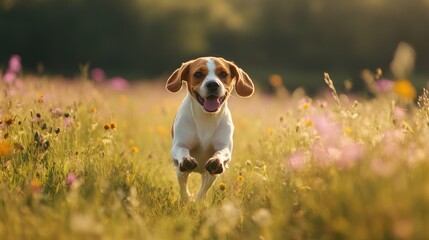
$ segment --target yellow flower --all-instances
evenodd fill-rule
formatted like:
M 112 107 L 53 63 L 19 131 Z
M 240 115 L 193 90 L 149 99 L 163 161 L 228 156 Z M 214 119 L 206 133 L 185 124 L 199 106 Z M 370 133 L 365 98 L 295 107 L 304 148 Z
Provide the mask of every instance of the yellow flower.
M 36 96 L 36 101 L 39 103 L 43 103 L 44 101 L 44 94 L 42 93 L 37 93 Z
M 309 102 L 304 102 L 300 107 L 301 109 L 306 110 L 310 108 L 311 107 L 311 103 Z
M 266 127 L 266 132 L 268 135 L 272 135 L 274 133 L 274 129 L 270 127 L 268 127 L 267 129 Z
M 0 157 L 2 156 L 6 156 L 11 154 L 13 149 L 12 145 L 9 142 L 5 141 L 0 141 Z
M 272 74 L 269 78 L 269 82 L 273 87 L 277 88 L 282 87 L 282 77 L 278 74 Z
M 42 185 L 41 181 L 38 179 L 33 179 L 30 184 L 32 192 L 35 193 L 37 193 L 41 191 Z
M 314 125 L 314 122 L 310 119 L 309 119 L 305 121 L 304 124 L 306 127 L 310 127 Z
M 156 129 L 156 133 L 162 136 L 167 136 L 169 133 L 168 129 L 162 125 L 157 125 L 155 131 Z
M 224 183 L 220 183 L 218 186 L 221 191 L 225 191 L 226 189 L 226 185 Z
M 346 127 L 345 126 L 344 131 L 346 134 L 351 134 L 353 131 L 354 130 L 350 127 Z
M 94 107 L 90 108 L 89 112 L 92 113 L 96 113 L 97 111 L 98 110 Z
M 406 80 L 397 80 L 399 81 L 395 81 L 394 88 L 395 93 L 401 98 L 405 100 L 411 101 L 415 99 L 416 97 L 416 91 L 410 81 Z
M 131 152 L 134 153 L 134 154 L 139 152 L 139 151 L 138 147 L 134 146 L 132 147 L 131 148 Z
M 237 180 L 238 182 L 242 182 L 244 179 L 245 178 L 241 175 L 239 175 L 238 177 L 237 175 Z

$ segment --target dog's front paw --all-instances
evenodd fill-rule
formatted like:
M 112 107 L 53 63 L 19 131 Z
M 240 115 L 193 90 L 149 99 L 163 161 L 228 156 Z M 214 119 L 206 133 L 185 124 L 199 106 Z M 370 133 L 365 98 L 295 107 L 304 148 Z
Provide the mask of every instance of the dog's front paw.
M 211 174 L 221 174 L 224 170 L 223 164 L 221 162 L 219 158 L 210 158 L 207 162 L 205 166 L 205 169 Z
M 179 164 L 179 168 L 181 172 L 191 171 L 196 168 L 198 164 L 197 163 L 195 159 L 191 157 L 183 157 L 183 161 Z

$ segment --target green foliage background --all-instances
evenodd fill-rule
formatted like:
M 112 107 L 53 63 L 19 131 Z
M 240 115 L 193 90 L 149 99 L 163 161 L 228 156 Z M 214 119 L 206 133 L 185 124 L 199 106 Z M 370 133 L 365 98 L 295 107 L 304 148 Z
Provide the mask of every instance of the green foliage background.
M 395 48 L 400 41 L 407 41 L 417 50 L 417 70 L 421 72 L 427 71 L 429 64 L 429 54 L 427 43 L 429 36 L 429 0 L 292 0 L 288 1 L 272 0 L 231 0 L 209 1 L 189 0 L 180 1 L 160 0 L 131 0 L 127 1 L 105 0 L 5 0 L 0 3 L 0 62 L 4 68 L 11 54 L 21 54 L 27 70 L 35 71 L 37 63 L 43 63 L 47 72 L 67 74 L 76 73 L 80 64 L 89 62 L 93 67 L 103 67 L 113 74 L 119 74 L 129 77 L 156 76 L 162 74 L 167 74 L 181 62 L 200 55 L 216 55 L 231 59 L 246 67 L 252 67 L 250 72 L 257 72 L 268 67 L 274 69 L 293 69 L 301 71 L 327 71 L 338 70 L 353 74 L 364 68 L 388 67 Z

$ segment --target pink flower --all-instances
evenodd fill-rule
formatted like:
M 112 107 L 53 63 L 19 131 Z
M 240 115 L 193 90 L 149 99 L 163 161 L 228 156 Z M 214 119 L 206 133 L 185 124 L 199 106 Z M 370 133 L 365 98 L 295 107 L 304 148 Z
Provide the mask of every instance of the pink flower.
M 5 73 L 3 77 L 3 81 L 8 84 L 10 84 L 14 83 L 17 79 L 17 74 L 11 71 L 9 71 Z
M 328 105 L 327 101 L 323 100 L 318 100 L 315 102 L 317 103 L 315 104 L 321 108 L 326 108 Z
M 380 79 L 376 81 L 376 85 L 378 92 L 385 93 L 390 92 L 392 91 L 394 86 L 394 82 L 390 80 L 384 79 Z
M 316 130 L 317 132 L 324 144 L 331 144 L 336 142 L 340 140 L 342 131 L 342 128 L 339 123 L 336 122 L 328 116 L 321 115 L 319 116 L 314 116 L 310 118 L 313 122 Z
M 356 143 L 351 143 L 346 145 L 341 148 L 341 155 L 337 163 L 339 166 L 345 168 L 353 166 L 355 162 L 362 158 L 364 151 L 362 144 Z
M 298 150 L 291 154 L 287 159 L 288 164 L 291 169 L 294 170 L 301 170 L 305 165 L 306 161 L 304 152 L 302 150 Z
M 51 111 L 53 117 L 60 117 L 62 116 L 62 112 L 61 108 L 58 107 L 54 109 Z
M 100 68 L 94 68 L 91 72 L 91 78 L 96 82 L 102 82 L 105 78 L 106 75 L 105 74 L 104 70 Z
M 399 107 L 395 107 L 393 114 L 393 118 L 397 120 L 403 120 L 406 116 L 406 109 Z
M 73 124 L 74 122 L 73 118 L 69 117 L 68 117 L 64 119 L 63 123 L 65 128 L 66 128 Z
M 18 73 L 20 72 L 22 68 L 21 63 L 21 57 L 18 55 L 12 55 L 10 59 L 9 60 L 8 72 Z
M 381 159 L 374 159 L 371 163 L 371 165 L 370 166 L 373 172 L 380 176 L 385 177 L 390 176 L 393 171 L 393 167 L 385 162 L 380 160 Z
M 129 84 L 128 81 L 121 77 L 116 77 L 109 79 L 109 86 L 116 90 L 121 91 L 127 90 L 129 88 Z
M 67 176 L 66 180 L 66 184 L 69 185 L 73 184 L 74 183 L 78 180 L 77 176 L 73 173 L 69 173 Z

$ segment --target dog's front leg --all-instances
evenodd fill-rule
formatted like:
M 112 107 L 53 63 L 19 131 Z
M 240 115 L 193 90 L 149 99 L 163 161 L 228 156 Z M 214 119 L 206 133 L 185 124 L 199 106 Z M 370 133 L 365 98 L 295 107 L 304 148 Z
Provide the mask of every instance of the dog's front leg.
M 181 172 L 187 172 L 191 171 L 196 168 L 198 164 L 194 158 L 190 156 L 189 149 L 175 145 L 174 145 L 171 151 L 171 154 L 174 161 L 177 162 L 178 167 Z
M 215 153 L 207 162 L 205 166 L 205 169 L 211 174 L 219 174 L 223 173 L 227 165 L 231 158 L 231 151 L 229 147 L 227 147 L 220 150 L 215 152 Z
M 197 167 L 197 163 L 194 158 L 191 157 L 188 149 L 174 145 L 171 151 L 171 154 L 174 162 L 177 162 L 177 166 L 176 173 L 178 179 L 179 185 L 179 189 L 181 203 L 186 202 L 189 200 L 190 195 L 187 184 L 188 178 L 190 171 L 191 171 Z

